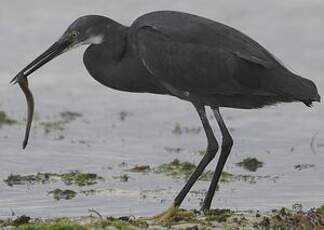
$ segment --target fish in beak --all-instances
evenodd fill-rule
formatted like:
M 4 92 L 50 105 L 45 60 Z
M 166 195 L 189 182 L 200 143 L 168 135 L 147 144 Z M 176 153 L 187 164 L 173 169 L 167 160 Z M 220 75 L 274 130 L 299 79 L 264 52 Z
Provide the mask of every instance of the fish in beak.
M 71 49 L 82 45 L 91 44 L 100 44 L 104 41 L 104 37 L 103 33 L 107 28 L 107 18 L 100 16 L 92 15 L 84 16 L 79 18 L 68 27 L 68 28 L 58 41 L 51 46 L 43 53 L 24 68 L 12 79 L 10 83 L 14 84 L 18 83 L 24 94 L 26 98 L 28 107 L 27 114 L 27 122 L 24 142 L 23 143 L 23 150 L 27 146 L 29 134 L 33 116 L 34 108 L 34 103 L 33 96 L 28 86 L 28 82 L 27 77 L 41 67 L 61 54 Z M 109 23 L 113 23 L 110 20 Z
M 55 43 L 38 57 L 23 69 L 12 79 L 10 83 L 14 84 L 18 83 L 24 94 L 26 98 L 27 104 L 27 121 L 24 140 L 22 146 L 24 150 L 28 143 L 29 135 L 33 117 L 34 109 L 34 101 L 32 93 L 28 86 L 28 81 L 27 77 L 35 71 L 56 57 L 63 53 L 69 48 L 71 44 L 70 40 L 66 39 L 61 39 Z

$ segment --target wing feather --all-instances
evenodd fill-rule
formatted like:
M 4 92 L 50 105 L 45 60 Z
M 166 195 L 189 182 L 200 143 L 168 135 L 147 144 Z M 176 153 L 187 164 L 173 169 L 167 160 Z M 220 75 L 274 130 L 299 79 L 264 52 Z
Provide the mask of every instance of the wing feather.
M 222 94 L 226 95 L 239 94 L 254 94 L 260 85 L 258 78 L 246 71 L 246 67 L 249 65 L 248 69 L 261 71 L 267 68 L 272 68 L 274 64 L 262 58 L 242 53 L 238 51 L 234 52 L 218 47 L 211 47 L 201 44 L 179 41 L 155 27 L 149 26 L 143 26 L 137 30 L 136 37 L 138 54 L 144 65 L 157 81 L 171 85 L 177 89 L 192 92 L 207 94 Z

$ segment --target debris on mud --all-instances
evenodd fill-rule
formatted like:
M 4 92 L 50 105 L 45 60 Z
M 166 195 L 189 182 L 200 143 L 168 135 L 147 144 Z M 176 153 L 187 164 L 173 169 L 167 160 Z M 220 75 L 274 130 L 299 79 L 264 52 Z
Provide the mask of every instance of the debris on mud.
M 169 176 L 173 176 L 178 177 L 178 176 L 183 177 L 189 177 L 194 170 L 195 170 L 196 166 L 195 164 L 185 161 L 181 161 L 177 159 L 174 159 L 174 160 L 168 163 L 165 163 L 159 166 L 155 171 L 157 173 L 161 173 L 165 174 Z
M 70 220 L 69 218 L 59 218 L 46 220 L 38 219 L 32 219 L 29 217 L 25 216 L 21 216 L 14 220 L 9 219 L 1 221 L 0 219 L 0 228 L 3 229 L 9 229 L 30 230 L 57 229 L 65 229 L 78 230 L 76 229 L 84 230 L 89 229 L 81 224 L 74 220 Z M 25 222 L 23 221 L 17 223 L 15 220 L 20 219 L 22 218 L 20 217 L 24 217 Z M 12 228 L 12 227 L 16 227 L 17 228 Z
M 85 173 L 78 171 L 71 171 L 71 172 L 60 174 L 60 176 L 63 181 L 66 185 L 71 185 L 71 184 L 80 186 L 84 186 L 96 184 L 98 180 L 103 180 L 103 178 L 93 173 Z
M 236 177 L 235 175 L 224 170 L 223 170 L 221 174 L 220 180 L 219 181 L 223 183 L 227 183 L 235 179 L 236 179 Z M 214 174 L 214 171 L 210 170 L 205 171 L 200 177 L 199 180 L 206 181 L 211 181 Z
M 181 126 L 181 124 L 177 122 L 175 125 L 174 129 L 173 127 L 172 133 L 176 135 L 187 134 L 198 134 L 200 133 L 202 128 L 200 127 L 191 127 Z
M 263 229 L 322 229 L 324 226 L 324 214 L 319 211 L 313 208 L 305 212 L 301 211 L 295 212 L 286 208 L 280 208 L 282 209 L 272 210 L 271 214 L 262 216 L 261 221 L 255 223 L 254 226 Z
M 172 153 L 181 153 L 179 152 L 183 151 L 183 149 L 178 147 L 179 148 L 170 147 L 166 147 L 163 149 L 167 152 Z
M 42 173 L 38 172 L 37 174 L 31 175 L 27 175 L 25 176 L 12 174 L 7 177 L 7 179 L 4 179 L 4 181 L 8 186 L 21 185 L 22 185 L 43 184 L 56 181 L 59 179 L 58 176 L 58 174 L 52 173 Z
M 66 123 L 64 121 L 58 120 L 59 121 L 54 121 L 40 122 L 40 124 L 44 129 L 45 134 L 49 134 L 51 132 L 59 131 L 63 131 L 65 127 L 64 127 Z
M 250 171 L 255 172 L 258 168 L 263 167 L 263 162 L 260 161 L 255 158 L 251 158 L 249 157 L 245 159 L 240 162 L 236 163 L 237 166 L 242 167 L 247 170 Z
M 60 189 L 57 189 L 53 190 L 47 193 L 53 195 L 53 198 L 56 200 L 64 200 L 62 199 L 66 200 L 73 199 L 77 194 L 78 193 L 72 190 L 67 189 L 65 190 Z
M 114 179 L 119 179 L 121 183 L 122 182 L 128 182 L 128 181 L 130 177 L 126 174 L 122 174 L 124 175 L 117 176 L 113 176 Z
M 17 121 L 13 119 L 12 119 L 9 117 L 8 116 L 4 111 L 0 111 L 0 128 L 4 125 L 12 125 L 17 123 Z
M 323 229 L 324 225 L 324 205 L 318 208 L 313 208 L 307 211 L 296 211 L 285 208 L 277 209 L 270 211 L 235 211 L 228 209 L 217 209 L 208 211 L 204 214 L 196 210 L 186 210 L 180 209 L 171 217 L 163 222 L 159 222 L 154 220 L 147 220 L 144 218 L 137 218 L 133 216 L 113 217 L 105 217 L 100 214 L 98 217 L 92 215 L 88 217 L 62 218 L 50 219 L 32 219 L 26 216 L 22 216 L 15 219 L 0 220 L 0 228 L 13 229 L 9 227 L 15 227 L 18 229 L 78 229 L 82 230 L 99 229 L 126 229 L 124 230 L 157 229 L 161 230 L 172 229 L 184 230 L 193 229 L 204 229 L 208 230 L 215 229 L 301 229 Z
M 315 165 L 313 164 L 299 164 L 294 166 L 295 169 L 300 171 L 306 169 L 315 167 Z
M 4 227 L 10 226 L 15 227 L 19 227 L 21 225 L 25 225 L 29 223 L 31 219 L 31 217 L 24 215 L 20 216 L 19 216 L 13 219 L 9 219 L 3 220 L 0 219 L 0 228 L 2 229 Z M 9 228 L 7 229 L 11 229 L 13 228 Z
M 40 124 L 44 129 L 45 134 L 50 134 L 48 133 L 58 131 L 62 131 L 65 129 L 65 125 L 75 120 L 80 117 L 82 117 L 82 114 L 80 113 L 68 111 L 66 111 L 59 114 L 59 116 L 60 118 L 54 121 L 52 121 L 40 122 Z
M 63 111 L 65 112 L 60 113 L 60 117 L 63 118 L 61 119 L 68 123 L 69 122 L 73 121 L 80 117 L 82 117 L 82 114 L 80 113 L 68 111 Z
M 127 167 L 127 163 L 123 161 L 124 162 L 119 163 L 118 166 L 118 167 L 122 168 Z
M 196 168 L 195 164 L 185 161 L 181 161 L 175 158 L 173 161 L 163 164 L 152 170 L 154 173 L 163 174 L 174 177 L 188 179 L 191 174 L 193 173 Z M 272 181 L 274 184 L 279 178 L 279 176 L 275 176 L 263 175 L 265 176 L 255 175 L 233 174 L 224 170 L 223 170 L 221 175 L 220 182 L 227 183 L 236 181 L 240 181 L 253 184 L 257 183 L 258 180 L 266 179 Z M 208 171 L 203 172 L 199 179 L 203 181 L 211 181 L 215 171 L 210 170 L 206 170 Z
M 86 196 L 88 196 L 93 195 L 98 193 L 98 191 L 94 189 L 90 189 L 88 190 L 81 190 L 80 192 Z
M 229 217 L 231 217 L 234 212 L 229 209 L 213 209 L 205 212 L 207 222 L 208 221 L 213 221 L 222 222 L 226 222 Z
M 206 154 L 206 150 L 197 150 L 199 151 L 195 151 L 194 153 L 200 155 L 200 156 L 204 156 Z
M 164 163 L 154 170 L 155 173 L 161 173 L 169 176 L 178 177 L 182 177 L 186 179 L 193 173 L 197 166 L 195 164 L 185 161 L 181 161 L 177 159 L 174 159 L 174 160 L 168 163 Z M 209 181 L 212 179 L 214 172 L 210 170 L 208 170 L 201 175 L 199 179 L 202 180 Z M 220 181 L 223 182 L 228 182 L 232 177 L 233 179 L 234 175 L 223 170 Z
M 126 111 L 122 111 L 120 112 L 119 113 L 119 120 L 121 121 L 125 121 L 126 118 L 133 115 L 133 113 Z
M 136 166 L 130 169 L 125 170 L 125 171 L 137 173 L 147 173 L 151 171 L 151 169 L 149 165 L 136 165 Z
M 240 181 L 242 181 L 247 183 L 254 184 L 258 182 L 256 181 L 263 179 L 267 179 L 273 182 L 274 183 L 276 183 L 279 178 L 279 176 L 271 176 L 267 175 L 263 176 L 247 175 L 239 174 L 240 175 L 235 175 L 235 180 Z

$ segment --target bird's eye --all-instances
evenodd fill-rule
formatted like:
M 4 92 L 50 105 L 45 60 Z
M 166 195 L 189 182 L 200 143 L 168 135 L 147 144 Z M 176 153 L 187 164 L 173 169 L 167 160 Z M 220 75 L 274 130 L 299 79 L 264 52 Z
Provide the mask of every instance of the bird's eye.
M 72 38 L 75 38 L 73 39 L 77 38 L 79 33 L 77 31 L 73 31 L 71 34 Z

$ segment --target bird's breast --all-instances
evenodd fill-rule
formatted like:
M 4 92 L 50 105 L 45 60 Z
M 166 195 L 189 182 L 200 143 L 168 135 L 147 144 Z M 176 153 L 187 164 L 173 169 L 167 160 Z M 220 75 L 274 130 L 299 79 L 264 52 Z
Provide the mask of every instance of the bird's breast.
M 112 55 L 111 50 L 107 49 L 99 48 L 99 46 L 90 46 L 86 51 L 83 58 L 86 68 L 89 73 L 95 80 L 108 87 L 118 90 L 122 91 L 135 92 L 145 92 L 159 94 L 164 94 L 163 90 L 162 90 L 152 82 L 150 77 L 147 75 L 149 74 L 146 69 L 138 59 L 130 53 L 126 53 L 121 59 L 117 59 Z

